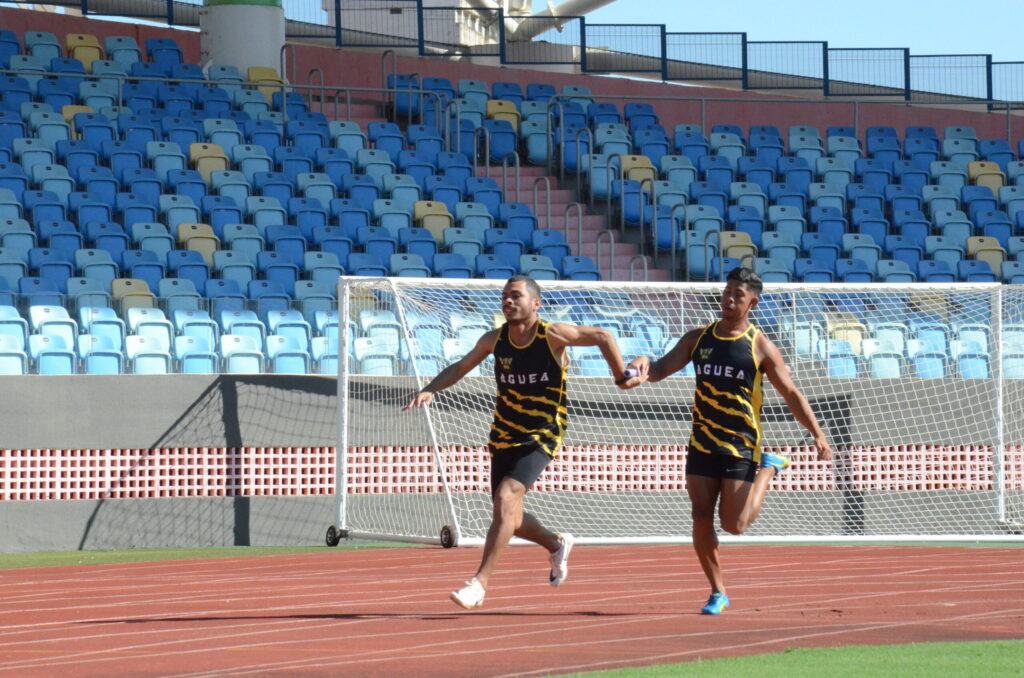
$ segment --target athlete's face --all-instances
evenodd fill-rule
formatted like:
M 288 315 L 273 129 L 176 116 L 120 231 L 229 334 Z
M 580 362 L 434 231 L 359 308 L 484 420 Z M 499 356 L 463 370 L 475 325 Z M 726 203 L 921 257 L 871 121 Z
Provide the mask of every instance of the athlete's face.
M 722 293 L 721 302 L 722 315 L 724 319 L 739 319 L 746 316 L 749 312 L 758 302 L 758 297 L 752 293 L 745 283 L 733 280 L 728 280 Z
M 532 295 L 526 283 L 521 280 L 507 284 L 504 288 L 502 294 L 502 311 L 507 321 L 511 322 L 528 320 L 536 314 L 541 304 L 540 300 Z

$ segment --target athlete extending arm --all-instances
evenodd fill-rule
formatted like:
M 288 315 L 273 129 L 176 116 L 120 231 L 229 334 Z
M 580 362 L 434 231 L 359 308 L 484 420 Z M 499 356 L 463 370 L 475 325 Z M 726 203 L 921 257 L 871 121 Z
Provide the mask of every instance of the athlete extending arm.
M 626 389 L 635 387 L 647 381 L 657 382 L 662 380 L 682 369 L 691 361 L 692 352 L 701 333 L 701 328 L 687 332 L 668 353 L 658 360 L 653 361 L 647 356 L 640 356 L 630 362 L 629 366 L 637 370 L 638 375 L 626 381 L 621 387 Z
M 474 346 L 466 355 L 442 369 L 428 384 L 415 395 L 411 402 L 404 407 L 403 411 L 431 403 L 436 392 L 446 389 L 455 384 L 478 365 L 484 361 L 492 352 L 500 330 L 495 329 L 482 334 Z
M 758 337 L 757 348 L 761 355 L 760 360 L 766 376 L 786 402 L 788 407 L 798 422 L 812 434 L 817 451 L 818 460 L 832 460 L 832 450 L 807 400 L 793 382 L 788 368 L 778 348 L 762 334 Z
M 614 336 L 609 330 L 597 327 L 573 325 L 565 323 L 552 323 L 548 330 L 548 339 L 549 345 L 557 357 L 565 364 L 564 352 L 566 347 L 573 346 L 584 347 L 597 345 L 611 370 L 616 384 L 622 389 L 632 388 L 631 380 L 624 380 L 623 376 L 625 365 Z

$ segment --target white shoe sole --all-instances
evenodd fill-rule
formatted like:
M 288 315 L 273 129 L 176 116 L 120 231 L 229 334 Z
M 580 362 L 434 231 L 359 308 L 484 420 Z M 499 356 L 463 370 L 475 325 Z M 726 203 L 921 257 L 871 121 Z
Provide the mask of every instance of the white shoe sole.
M 464 600 L 458 596 L 458 591 L 451 593 L 449 597 L 456 604 L 465 609 L 473 609 L 482 605 L 484 601 L 483 597 L 474 603 L 469 602 Z
M 557 587 L 567 579 L 568 575 L 568 569 L 567 565 L 568 559 L 574 545 L 574 537 L 570 534 L 562 534 L 563 544 L 565 551 L 563 562 L 565 563 L 564 571 L 565 573 L 560 580 L 549 576 L 549 582 L 552 587 Z

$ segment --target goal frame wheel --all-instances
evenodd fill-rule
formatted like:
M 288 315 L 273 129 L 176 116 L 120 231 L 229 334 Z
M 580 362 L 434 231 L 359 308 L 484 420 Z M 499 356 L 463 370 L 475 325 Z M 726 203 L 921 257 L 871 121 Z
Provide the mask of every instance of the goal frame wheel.
M 440 543 L 443 548 L 448 549 L 456 546 L 455 534 L 451 526 L 446 525 L 441 528 L 440 535 Z
M 343 537 L 343 530 L 338 530 L 334 525 L 330 525 L 327 529 L 325 537 L 325 542 L 328 547 L 336 547 L 340 542 Z

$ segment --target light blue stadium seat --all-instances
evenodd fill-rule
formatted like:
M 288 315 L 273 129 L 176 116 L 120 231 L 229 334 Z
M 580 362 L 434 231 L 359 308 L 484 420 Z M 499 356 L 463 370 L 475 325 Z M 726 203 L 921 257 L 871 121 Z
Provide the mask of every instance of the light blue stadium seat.
M 251 336 L 232 334 L 223 334 L 220 339 L 220 351 L 224 372 L 230 374 L 257 374 L 263 372 L 264 355 L 260 341 Z
M 184 374 L 210 374 L 219 372 L 219 359 L 207 338 L 197 336 L 181 335 L 174 338 L 174 355 L 177 366 L 177 371 Z
M 300 346 L 297 340 L 291 336 L 269 335 L 266 339 L 266 352 L 267 358 L 272 368 L 272 372 L 276 374 L 308 374 L 310 370 L 311 358 L 308 352 Z
M 332 338 L 324 337 L 316 337 L 312 340 L 311 347 L 311 356 L 316 366 L 316 374 L 335 375 L 338 373 L 338 364 L 337 360 L 338 348 L 336 337 Z
M 35 366 L 35 370 L 38 374 L 47 375 L 69 375 L 77 373 L 77 358 L 73 349 L 62 336 L 46 334 L 34 334 L 29 336 L 29 354 Z
M 0 375 L 21 375 L 29 373 L 29 358 L 24 349 L 26 346 L 23 340 L 19 340 L 14 336 L 0 332 Z
M 83 334 L 78 337 L 78 356 L 81 362 L 83 373 L 113 375 L 122 374 L 124 370 L 124 355 L 109 337 L 87 334 Z

